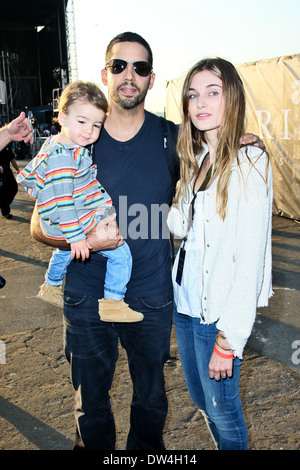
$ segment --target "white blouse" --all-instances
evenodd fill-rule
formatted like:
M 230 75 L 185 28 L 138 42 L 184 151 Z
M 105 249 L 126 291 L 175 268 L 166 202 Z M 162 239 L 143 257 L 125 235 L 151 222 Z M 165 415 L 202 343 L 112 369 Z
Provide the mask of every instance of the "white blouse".
M 268 306 L 268 300 L 272 294 L 272 280 L 271 273 L 272 265 L 271 244 L 273 191 L 272 186 L 272 172 L 270 162 L 268 167 L 267 186 L 265 182 L 267 163 L 267 155 L 259 148 L 252 146 L 242 147 L 239 153 L 240 166 L 236 161 L 233 165 L 228 191 L 228 201 L 225 221 L 221 219 L 216 210 L 216 196 L 217 180 L 206 190 L 197 193 L 194 208 L 194 219 L 185 244 L 186 253 L 181 284 L 177 284 L 176 277 L 179 253 L 177 254 L 173 269 L 173 283 L 176 308 L 179 313 L 199 318 L 201 323 L 210 324 L 217 322 L 217 328 L 223 331 L 236 356 L 242 357 L 244 347 L 251 333 L 256 314 L 256 307 Z M 199 156 L 200 165 L 208 150 L 206 146 Z M 186 213 L 191 202 L 182 203 Z M 190 201 L 192 198 L 192 183 L 189 189 Z M 247 154 L 253 164 L 248 161 Z

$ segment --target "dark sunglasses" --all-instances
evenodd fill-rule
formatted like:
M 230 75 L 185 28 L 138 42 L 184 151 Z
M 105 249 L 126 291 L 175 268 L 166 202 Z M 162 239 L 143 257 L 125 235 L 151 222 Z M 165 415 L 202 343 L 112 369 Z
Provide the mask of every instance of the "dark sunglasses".
M 125 60 L 117 59 L 113 59 L 107 63 L 105 68 L 111 70 L 109 71 L 113 74 L 118 74 L 122 73 L 127 67 L 129 63 L 133 66 L 133 70 L 141 77 L 145 77 L 149 76 L 152 70 L 152 69 L 149 63 L 147 62 L 142 61 L 138 61 L 133 63 L 127 62 Z

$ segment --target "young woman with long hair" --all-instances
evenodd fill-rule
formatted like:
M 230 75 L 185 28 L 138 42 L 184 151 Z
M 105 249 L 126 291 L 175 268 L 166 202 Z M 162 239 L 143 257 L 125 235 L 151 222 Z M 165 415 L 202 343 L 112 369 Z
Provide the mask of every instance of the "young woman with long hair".
M 182 122 L 179 130 L 178 151 L 181 161 L 181 177 L 176 196 L 177 201 L 185 212 L 190 214 L 189 228 L 176 257 L 173 270 L 173 280 L 175 300 L 175 326 L 180 355 L 188 389 L 192 399 L 204 415 L 218 449 L 248 449 L 248 434 L 239 396 L 239 373 L 245 345 L 253 327 L 257 307 L 266 306 L 272 293 L 271 274 L 272 173 L 269 156 L 261 149 L 251 145 L 241 146 L 240 140 L 244 133 L 245 119 L 245 94 L 242 82 L 234 66 L 223 58 L 202 59 L 189 72 L 184 82 L 182 94 Z

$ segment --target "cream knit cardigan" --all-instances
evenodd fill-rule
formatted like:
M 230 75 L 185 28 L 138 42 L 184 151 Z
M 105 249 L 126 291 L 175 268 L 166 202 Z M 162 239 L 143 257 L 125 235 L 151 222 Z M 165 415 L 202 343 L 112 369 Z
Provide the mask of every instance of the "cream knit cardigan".
M 223 331 L 236 356 L 242 358 L 244 348 L 253 326 L 257 307 L 267 306 L 272 293 L 272 285 L 271 270 L 272 266 L 271 243 L 272 219 L 272 202 L 273 198 L 271 165 L 267 163 L 267 155 L 259 148 L 252 146 L 242 147 L 239 153 L 240 166 L 234 162 L 229 186 L 227 212 L 226 218 L 223 222 L 216 211 L 216 181 L 206 190 L 197 194 L 194 219 L 186 244 L 186 254 L 181 287 L 175 282 L 178 262 L 178 254 L 173 267 L 173 281 L 176 309 L 180 313 L 199 318 L 200 322 L 206 324 L 216 323 L 217 328 Z M 199 156 L 199 164 L 207 152 L 207 146 Z M 182 203 L 182 209 L 188 213 L 189 203 Z M 267 187 L 261 175 L 266 176 L 266 167 L 268 167 Z M 250 164 L 247 155 L 250 159 L 254 167 Z M 190 187 L 190 200 L 192 191 Z

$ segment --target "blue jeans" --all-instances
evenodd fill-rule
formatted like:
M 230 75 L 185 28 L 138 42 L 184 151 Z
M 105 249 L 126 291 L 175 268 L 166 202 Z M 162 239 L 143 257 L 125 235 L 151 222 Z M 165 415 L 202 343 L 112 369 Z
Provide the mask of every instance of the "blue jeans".
M 104 291 L 104 297 L 116 300 L 122 300 L 126 292 L 128 283 L 131 275 L 132 265 L 132 259 L 129 247 L 126 242 L 123 245 L 113 250 L 101 251 L 98 252 L 108 259 L 106 267 L 106 271 Z M 68 266 L 72 260 L 70 251 L 57 249 L 53 252 L 45 277 L 46 282 L 50 285 L 58 286 L 62 284 L 67 271 Z
M 176 334 L 181 361 L 189 393 L 192 399 L 204 416 L 216 445 L 219 450 L 246 450 L 248 445 L 248 433 L 246 423 L 243 415 L 239 393 L 239 377 L 241 360 L 234 357 L 232 378 L 228 378 L 217 381 L 209 378 L 208 366 L 214 346 L 217 329 L 215 324 L 207 325 L 201 324 L 199 319 L 175 312 L 174 317 Z
M 170 291 L 153 296 L 126 300 L 131 308 L 144 314 L 144 321 L 137 323 L 109 323 L 101 322 L 98 312 L 98 299 L 65 291 L 64 302 L 65 354 L 71 365 L 72 380 L 75 391 L 75 416 L 77 427 L 77 436 L 74 449 L 114 450 L 116 437 L 114 420 L 111 409 L 109 393 L 111 387 L 118 355 L 118 339 L 127 353 L 129 369 L 133 386 L 130 421 L 130 429 L 127 441 L 127 450 L 146 450 L 165 449 L 162 437 L 168 407 L 163 370 L 165 361 L 169 358 L 170 336 L 173 308 L 172 288 Z

